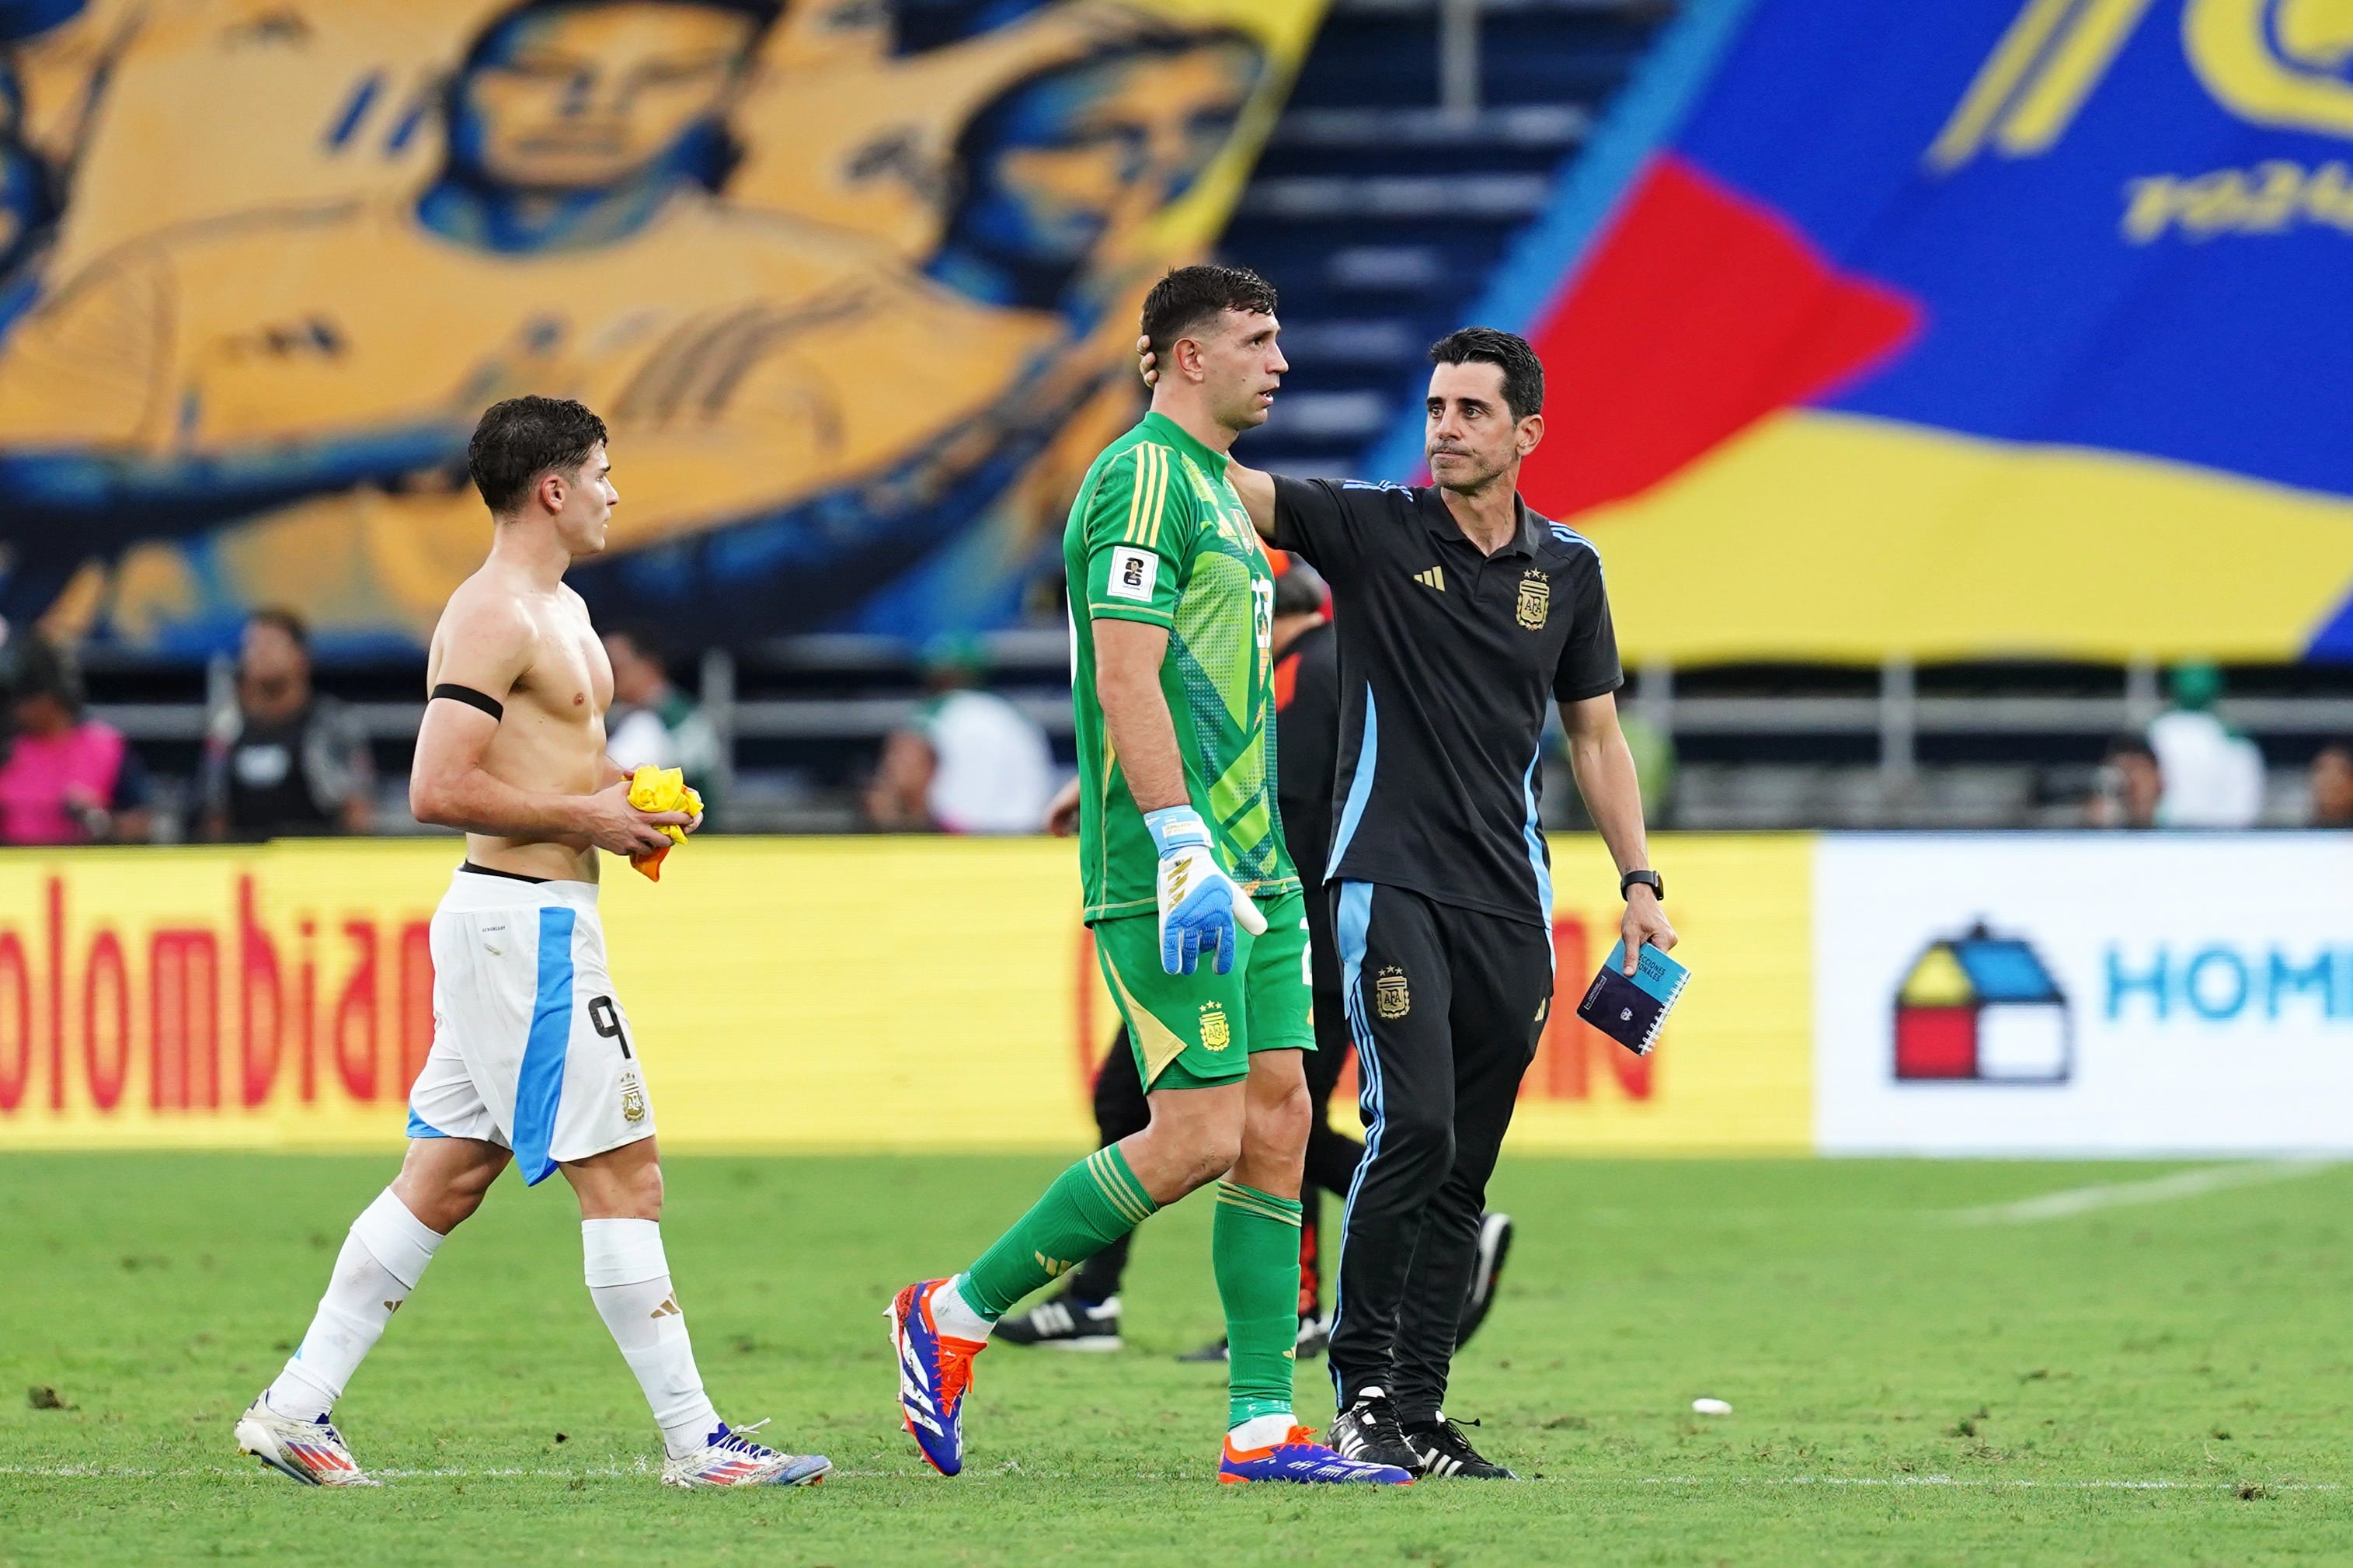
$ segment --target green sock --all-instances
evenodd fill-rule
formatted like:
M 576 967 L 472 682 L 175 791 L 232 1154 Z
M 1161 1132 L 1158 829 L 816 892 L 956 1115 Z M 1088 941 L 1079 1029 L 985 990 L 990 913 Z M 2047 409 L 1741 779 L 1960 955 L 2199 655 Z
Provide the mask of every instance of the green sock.
M 1063 1172 L 1034 1206 L 972 1265 L 958 1290 L 972 1308 L 993 1322 L 1024 1297 L 1139 1226 L 1158 1209 L 1115 1145 L 1101 1149 Z
M 1226 1317 L 1229 1361 L 1229 1427 L 1258 1416 L 1289 1412 L 1293 1407 L 1303 1205 L 1299 1200 L 1282 1198 L 1222 1179 L 1218 1184 L 1212 1241 L 1214 1272 Z

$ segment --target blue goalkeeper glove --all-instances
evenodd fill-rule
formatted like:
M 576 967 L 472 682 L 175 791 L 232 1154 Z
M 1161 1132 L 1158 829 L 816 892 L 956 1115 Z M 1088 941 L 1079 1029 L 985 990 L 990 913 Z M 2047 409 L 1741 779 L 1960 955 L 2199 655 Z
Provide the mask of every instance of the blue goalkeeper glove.
M 1229 973 L 1237 952 L 1236 924 L 1253 936 L 1264 933 L 1267 924 L 1253 902 L 1217 863 L 1205 824 L 1191 806 L 1179 806 L 1146 813 L 1144 819 L 1160 854 L 1156 885 L 1161 954 L 1165 973 L 1174 975 L 1192 974 L 1205 951 L 1212 955 L 1216 974 Z

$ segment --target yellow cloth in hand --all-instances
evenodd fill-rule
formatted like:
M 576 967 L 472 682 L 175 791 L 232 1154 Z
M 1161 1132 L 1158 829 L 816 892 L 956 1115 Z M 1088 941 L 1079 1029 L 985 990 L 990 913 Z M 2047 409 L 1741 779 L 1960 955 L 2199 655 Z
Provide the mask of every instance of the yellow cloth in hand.
M 644 812 L 681 812 L 700 816 L 703 808 L 698 793 L 683 783 L 682 769 L 665 769 L 648 764 L 634 771 L 628 796 L 631 806 Z M 658 883 L 660 865 L 670 850 L 669 847 L 630 858 L 632 866 Z M 675 846 L 683 846 L 688 838 L 684 827 L 670 824 L 659 829 Z

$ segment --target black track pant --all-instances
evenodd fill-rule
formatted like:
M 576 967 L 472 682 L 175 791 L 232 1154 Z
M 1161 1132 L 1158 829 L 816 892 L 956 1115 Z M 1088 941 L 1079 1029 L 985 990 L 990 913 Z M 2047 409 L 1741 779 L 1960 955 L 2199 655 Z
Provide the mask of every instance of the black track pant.
M 1386 1390 L 1407 1420 L 1433 1418 L 1442 1405 L 1461 1311 L 1467 1301 L 1485 1191 L 1526 1068 L 1535 1056 L 1554 981 L 1549 933 L 1541 926 L 1439 903 L 1386 884 L 1335 883 L 1335 927 L 1359 1067 L 1366 1153 L 1345 1215 L 1330 1361 L 1341 1409 L 1369 1386 Z
M 1313 1120 L 1305 1155 L 1304 1189 L 1306 1217 L 1303 1229 L 1302 1313 L 1314 1311 L 1318 1295 L 1319 1189 L 1345 1198 L 1356 1173 L 1363 1145 L 1328 1125 L 1328 1102 L 1352 1046 L 1339 994 L 1317 992 L 1313 1002 L 1318 1049 L 1304 1054 L 1303 1067 L 1313 1105 Z M 1092 1106 L 1101 1142 L 1105 1147 L 1147 1127 L 1150 1111 L 1134 1053 L 1124 1027 L 1113 1038 L 1096 1078 Z M 1129 1232 L 1093 1255 L 1073 1274 L 1069 1289 L 1078 1300 L 1098 1303 L 1119 1292 L 1133 1232 Z

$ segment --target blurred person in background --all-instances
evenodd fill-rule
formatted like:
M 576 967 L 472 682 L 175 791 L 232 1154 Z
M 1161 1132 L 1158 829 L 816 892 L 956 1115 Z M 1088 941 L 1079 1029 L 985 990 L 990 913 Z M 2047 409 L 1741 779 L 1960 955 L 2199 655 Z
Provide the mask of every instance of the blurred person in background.
M 232 707 L 215 717 L 208 730 L 199 777 L 202 837 L 211 841 L 369 833 L 373 823 L 375 774 L 367 741 L 354 716 L 335 699 L 313 691 L 307 626 L 293 612 L 272 608 L 255 612 L 244 627 Z
M 152 829 L 151 788 L 146 771 L 121 731 L 101 721 L 85 716 L 82 683 L 69 654 L 39 634 L 28 634 L 11 647 L 8 695 L 14 732 L 0 765 L 0 842 L 14 845 L 144 842 Z
M 658 640 L 648 628 L 627 626 L 606 632 L 603 640 L 613 670 L 615 706 L 608 722 L 607 754 L 622 768 L 632 772 L 643 765 L 681 768 L 687 784 L 696 789 L 704 805 L 706 832 L 721 808 L 725 763 L 718 732 L 696 701 L 671 682 Z
M 2146 739 L 2135 733 L 2115 737 L 2106 750 L 2100 771 L 2097 790 L 2088 804 L 2087 817 L 2094 827 L 2152 828 L 2158 825 L 2158 807 L 2165 783 L 2157 754 Z
M 2224 689 L 2221 670 L 2211 662 L 2196 661 L 2179 666 L 2172 674 L 2172 705 L 2149 724 L 2147 738 L 2163 776 L 2163 792 L 2158 806 L 2157 823 L 2168 827 L 2232 828 L 2253 826 L 2262 815 L 2265 773 L 2261 753 L 2253 742 L 2229 729 L 2214 710 Z
M 2310 797 L 2308 825 L 2315 827 L 2353 828 L 2353 742 L 2337 742 L 2323 748 L 2313 759 L 2308 776 Z
M 958 834 L 1029 834 L 1042 830 L 1056 785 L 1050 747 L 1042 727 L 1001 696 L 976 689 L 987 666 L 978 642 L 968 636 L 944 636 L 927 645 L 920 661 L 926 689 L 932 695 L 909 723 L 888 735 L 863 804 L 871 825 L 884 831 L 937 831 Z

